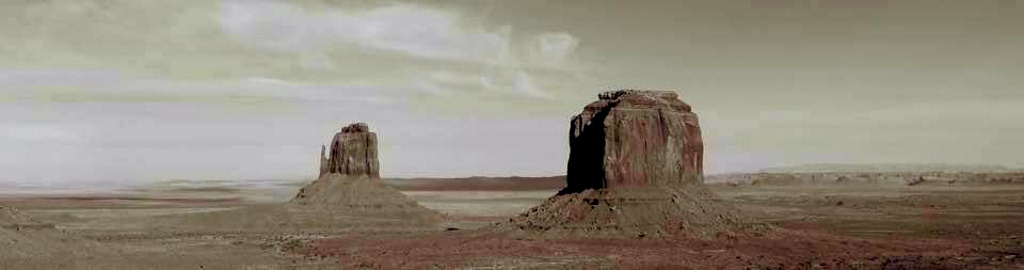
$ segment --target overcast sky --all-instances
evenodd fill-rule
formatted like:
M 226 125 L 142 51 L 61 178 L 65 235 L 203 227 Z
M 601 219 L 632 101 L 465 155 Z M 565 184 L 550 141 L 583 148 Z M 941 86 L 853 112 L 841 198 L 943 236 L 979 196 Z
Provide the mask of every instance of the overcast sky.
M 0 183 L 120 183 L 178 178 L 195 179 L 309 178 L 316 175 L 319 149 L 343 124 L 366 121 L 381 138 L 381 165 L 384 177 L 564 174 L 569 118 L 603 91 L 621 88 L 674 89 L 702 117 L 709 172 L 749 171 L 765 167 L 823 162 L 842 163 L 909 162 L 1024 165 L 1024 1 L 869 0 L 647 1 L 581 1 L 499 0 L 462 1 L 194 0 L 11 0 L 0 3 Z

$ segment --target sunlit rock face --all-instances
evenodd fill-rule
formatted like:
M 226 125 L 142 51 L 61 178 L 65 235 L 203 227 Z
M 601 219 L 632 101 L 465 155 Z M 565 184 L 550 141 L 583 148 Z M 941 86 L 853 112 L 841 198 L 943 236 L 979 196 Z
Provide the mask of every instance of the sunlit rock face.
M 561 193 L 571 193 L 589 189 L 665 186 L 679 186 L 702 183 L 703 161 L 703 144 L 697 115 L 691 111 L 691 107 L 679 99 L 677 93 L 665 91 L 619 90 L 600 94 L 598 100 L 585 106 L 582 112 L 572 119 L 570 127 L 570 155 L 567 171 L 567 186 Z

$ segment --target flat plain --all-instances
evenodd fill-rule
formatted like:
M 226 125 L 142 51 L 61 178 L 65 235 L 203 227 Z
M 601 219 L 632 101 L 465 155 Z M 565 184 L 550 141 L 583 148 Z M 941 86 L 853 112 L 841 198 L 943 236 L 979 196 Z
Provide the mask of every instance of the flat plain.
M 302 183 L 282 182 L 276 184 L 244 187 L 213 184 L 198 186 L 164 184 L 128 189 L 67 194 L 13 193 L 0 195 L 0 205 L 10 206 L 41 224 L 53 224 L 37 228 L 5 228 L 16 235 L 5 238 L 1 269 L 280 269 L 393 268 L 546 269 L 553 268 L 638 269 L 661 268 L 704 269 L 708 268 L 753 269 L 868 269 L 961 268 L 1024 269 L 1024 185 L 785 185 L 710 185 L 720 201 L 734 205 L 750 218 L 773 225 L 779 230 L 761 235 L 728 235 L 710 239 L 591 239 L 535 240 L 503 236 L 487 229 L 537 205 L 558 191 L 553 189 L 473 190 L 462 186 L 418 188 L 395 184 L 408 196 L 422 205 L 445 214 L 448 219 L 438 226 L 416 230 L 371 231 L 359 227 L 317 233 L 232 231 L 204 232 L 181 230 L 152 230 L 154 221 L 202 212 L 215 213 L 236 208 L 269 205 L 287 201 Z M 362 217 L 342 217 L 356 222 Z

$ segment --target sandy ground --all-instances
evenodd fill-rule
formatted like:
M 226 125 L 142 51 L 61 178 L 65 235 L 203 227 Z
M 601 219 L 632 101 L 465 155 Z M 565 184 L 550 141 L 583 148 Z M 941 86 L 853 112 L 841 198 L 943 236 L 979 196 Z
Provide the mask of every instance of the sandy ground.
M 719 187 L 715 189 L 720 198 L 738 205 L 747 213 L 755 218 L 783 226 L 816 229 L 838 234 L 869 238 L 888 238 L 899 237 L 992 239 L 1024 237 L 1024 213 L 1024 186 L 960 187 L 893 187 L 883 188 L 861 187 L 758 187 L 745 186 L 741 187 Z
M 56 224 L 55 229 L 22 229 L 11 239 L 38 243 L 34 255 L 9 255 L 16 252 L 0 250 L 0 269 L 326 269 L 393 268 L 546 269 L 556 268 L 591 269 L 925 269 L 1024 269 L 1024 186 L 918 187 L 799 187 L 717 186 L 713 189 L 722 201 L 735 204 L 746 214 L 782 229 L 761 235 L 729 235 L 714 239 L 526 240 L 491 232 L 488 225 L 502 221 L 537 204 L 554 194 L 555 190 L 509 191 L 403 191 L 420 204 L 448 215 L 448 221 L 436 229 L 367 231 L 356 229 L 325 233 L 208 232 L 178 231 L 148 232 L 152 220 L 201 212 L 212 212 L 278 203 L 289 199 L 297 188 L 296 184 L 237 188 L 200 187 L 196 188 L 160 187 L 70 195 L 52 194 L 0 194 L 0 205 L 13 206 L 42 223 Z M 6 243 L 5 249 L 26 247 Z

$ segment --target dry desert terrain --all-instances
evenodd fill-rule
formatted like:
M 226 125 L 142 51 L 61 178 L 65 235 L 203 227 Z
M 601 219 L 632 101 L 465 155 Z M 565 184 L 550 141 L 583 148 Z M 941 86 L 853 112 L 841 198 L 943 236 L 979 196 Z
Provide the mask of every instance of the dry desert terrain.
M 488 229 L 540 203 L 558 191 L 549 186 L 562 179 L 522 178 L 522 186 L 514 188 L 491 184 L 499 179 L 448 181 L 434 179 L 390 180 L 386 181 L 423 206 L 447 215 L 442 223 L 420 226 L 379 226 L 388 221 L 362 216 L 336 217 L 338 223 L 349 224 L 335 228 L 264 230 L 237 228 L 203 230 L 165 225 L 177 222 L 204 222 L 194 217 L 215 215 L 243 208 L 254 209 L 287 201 L 305 182 L 271 181 L 257 185 L 178 181 L 127 189 L 53 193 L 8 191 L 0 197 L 0 205 L 39 226 L 13 225 L 5 226 L 1 269 L 361 269 L 452 269 L 548 269 L 552 268 L 593 269 L 706 269 L 710 268 L 743 269 L 1024 269 L 1024 185 L 1006 184 L 953 185 L 807 184 L 752 185 L 748 183 L 708 184 L 721 201 L 737 206 L 745 215 L 779 228 L 759 235 L 727 235 L 706 239 L 521 239 Z M 242 223 L 251 217 L 237 215 Z

